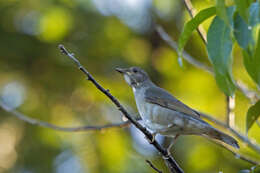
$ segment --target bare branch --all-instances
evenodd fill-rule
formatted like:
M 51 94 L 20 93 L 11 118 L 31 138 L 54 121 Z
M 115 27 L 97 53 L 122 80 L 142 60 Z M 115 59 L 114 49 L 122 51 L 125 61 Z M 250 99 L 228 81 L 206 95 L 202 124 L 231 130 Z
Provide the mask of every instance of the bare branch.
M 5 104 L 1 101 L 0 102 L 0 107 L 5 110 L 5 111 L 10 113 L 15 116 L 19 119 L 23 121 L 33 125 L 37 125 L 43 127 L 55 130 L 67 132 L 74 132 L 89 131 L 93 131 L 102 130 L 110 128 L 121 128 L 126 127 L 130 125 L 130 122 L 128 121 L 120 123 L 111 124 L 99 126 L 90 126 L 72 127 L 63 127 L 59 126 L 49 123 L 31 118 L 17 111 L 10 108 Z
M 153 135 L 145 128 L 133 118 L 112 94 L 110 94 L 109 90 L 103 88 L 93 77 L 80 63 L 75 57 L 74 54 L 68 52 L 63 45 L 59 45 L 59 47 L 62 53 L 66 55 L 72 60 L 74 61 L 74 62 L 81 71 L 86 75 L 88 80 L 92 82 L 96 87 L 99 90 L 109 98 L 114 104 L 117 108 L 131 123 L 135 125 L 135 127 L 139 129 L 146 137 L 148 141 L 154 141 L 150 143 L 160 152 L 160 153 L 163 157 L 163 158 L 168 164 L 168 166 L 171 172 L 174 173 L 183 173 L 183 171 L 179 166 L 172 156 L 170 155 L 169 154 L 166 149 L 165 149 L 155 140 L 153 140 Z
M 157 172 L 160 173 L 164 173 L 161 171 L 152 164 L 153 163 L 148 160 L 146 160 L 146 161 L 152 169 L 153 169 Z
M 241 81 L 237 81 L 235 84 L 238 89 L 250 100 L 252 104 L 256 103 L 256 101 L 260 99 L 260 95 L 255 92 L 256 91 L 249 90 L 247 86 L 243 83 Z

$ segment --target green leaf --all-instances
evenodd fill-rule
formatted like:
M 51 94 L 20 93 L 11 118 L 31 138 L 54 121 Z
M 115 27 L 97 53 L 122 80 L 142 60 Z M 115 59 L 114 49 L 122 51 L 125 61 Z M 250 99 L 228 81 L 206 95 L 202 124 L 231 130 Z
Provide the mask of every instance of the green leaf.
M 257 83 L 259 87 L 260 85 L 260 28 L 258 31 L 258 39 L 255 52 L 254 56 L 255 66 L 254 64 L 256 76 L 255 80 Z
M 243 57 L 244 65 L 248 73 L 251 77 L 253 79 L 255 79 L 256 78 L 254 66 L 253 56 L 250 51 L 244 50 L 243 51 Z
M 247 113 L 246 122 L 246 131 L 248 132 L 251 127 L 258 118 L 260 115 L 260 100 L 258 100 L 258 102 L 249 108 Z
M 235 85 L 233 81 L 232 72 L 232 58 L 231 53 L 233 44 L 231 34 L 231 28 L 227 25 L 224 22 L 220 17 L 216 16 L 210 26 L 209 31 L 208 29 L 207 40 L 208 40 L 207 49 L 210 61 L 213 65 L 213 69 L 214 67 L 216 81 L 219 87 L 226 95 L 231 96 L 234 94 L 235 89 Z M 229 8 L 228 11 L 228 16 L 232 16 L 234 12 L 234 8 Z
M 260 85 L 260 29 L 258 29 L 258 40 L 256 46 L 256 48 L 252 51 L 246 50 L 248 51 L 243 51 L 244 60 L 244 64 L 248 73 L 251 77 L 257 84 L 259 87 Z
M 249 15 L 250 13 L 249 20 L 249 25 L 252 27 L 260 23 L 260 3 L 256 2 L 254 3 L 252 3 L 249 9 Z
M 216 0 L 216 10 L 217 16 L 218 16 L 228 25 L 229 25 L 229 21 L 227 11 L 225 4 L 225 0 Z
M 244 49 L 248 49 L 249 44 L 252 43 L 253 43 L 252 32 L 252 28 L 251 30 L 248 24 L 247 24 L 239 14 L 235 14 L 234 17 L 234 35 L 239 45 Z
M 251 3 L 246 0 L 235 0 L 235 2 L 238 12 L 240 15 L 244 20 L 244 21 L 248 22 L 248 15 L 249 17 L 248 13 L 249 13 L 248 11 L 249 3 Z
M 236 16 L 235 21 L 235 36 L 238 43 L 243 49 L 244 63 L 246 69 L 251 78 L 256 82 L 259 87 L 260 85 L 260 30 L 258 26 L 259 26 L 260 22 L 260 4 L 256 2 L 257 3 L 252 3 L 249 9 L 249 25 L 248 25 Z
M 195 17 L 185 24 L 184 28 L 182 32 L 178 41 L 178 53 L 181 58 L 182 54 L 184 47 L 186 44 L 188 40 L 191 36 L 194 30 L 204 21 L 210 17 L 216 14 L 216 9 L 215 7 L 211 7 L 211 8 L 204 9 L 199 12 Z

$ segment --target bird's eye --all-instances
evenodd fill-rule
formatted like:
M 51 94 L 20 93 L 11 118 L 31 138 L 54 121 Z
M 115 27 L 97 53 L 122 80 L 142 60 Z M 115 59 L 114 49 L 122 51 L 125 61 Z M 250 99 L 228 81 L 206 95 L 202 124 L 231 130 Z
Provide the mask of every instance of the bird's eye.
M 136 73 L 138 72 L 137 69 L 133 69 L 133 72 Z

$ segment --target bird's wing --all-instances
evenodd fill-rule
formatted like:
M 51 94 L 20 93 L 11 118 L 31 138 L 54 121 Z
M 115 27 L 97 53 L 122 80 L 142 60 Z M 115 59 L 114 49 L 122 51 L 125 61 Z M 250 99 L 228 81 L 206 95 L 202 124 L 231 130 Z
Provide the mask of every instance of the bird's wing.
M 196 111 L 186 105 L 173 96 L 169 93 L 163 89 L 158 87 L 151 87 L 147 89 L 146 90 L 144 94 L 145 96 L 145 101 L 151 103 L 156 104 L 169 109 L 180 112 L 184 113 L 193 117 L 193 118 L 200 119 L 200 114 Z

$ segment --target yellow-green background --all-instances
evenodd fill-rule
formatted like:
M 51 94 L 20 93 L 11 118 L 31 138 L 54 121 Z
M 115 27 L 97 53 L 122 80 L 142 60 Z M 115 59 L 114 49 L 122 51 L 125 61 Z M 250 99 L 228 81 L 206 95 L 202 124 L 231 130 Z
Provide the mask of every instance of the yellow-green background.
M 10 96 L 19 111 L 31 117 L 62 126 L 99 125 L 121 122 L 122 116 L 105 96 L 98 91 L 73 64 L 68 58 L 60 54 L 57 45 L 61 43 L 74 52 L 82 63 L 98 81 L 123 103 L 131 113 L 137 114 L 132 92 L 121 76 L 114 71 L 115 67 L 140 66 L 147 70 L 155 83 L 169 91 L 185 103 L 198 110 L 212 115 L 219 120 L 225 120 L 225 96 L 217 87 L 213 76 L 185 62 L 182 69 L 178 64 L 177 55 L 152 29 L 152 19 L 163 26 L 176 41 L 184 24 L 190 18 L 181 0 L 81 0 L 0 0 L 0 95 Z M 134 130 L 129 128 L 98 131 L 66 133 L 35 126 L 23 122 L 1 109 L 0 114 L 0 172 L 21 173 L 73 172 L 102 173 L 144 173 L 153 172 L 144 159 L 149 159 L 165 173 L 167 169 L 159 155 L 151 149 L 143 150 L 142 137 L 133 139 Z M 234 173 L 252 166 L 246 162 L 237 159 L 223 148 L 202 137 L 192 136 L 184 136 L 179 138 L 172 150 L 174 156 L 180 165 L 186 172 L 199 173 L 211 173 L 215 172 Z M 235 125 L 240 133 L 245 133 L 245 116 L 250 103 L 240 92 L 236 92 Z M 240 50 L 236 44 L 233 50 L 234 60 L 234 67 L 233 72 L 236 79 L 240 79 L 253 88 L 256 87 L 244 69 Z M 196 32 L 186 47 L 187 51 L 197 59 L 208 64 L 207 55 L 204 44 Z M 214 5 L 215 1 L 205 0 L 191 1 L 198 11 Z M 259 127 L 255 124 L 249 132 L 249 136 L 252 140 L 260 143 Z M 260 156 L 241 143 L 241 153 L 260 160 Z M 206 31 L 212 18 L 203 24 Z M 227 3 L 232 4 L 232 0 Z

